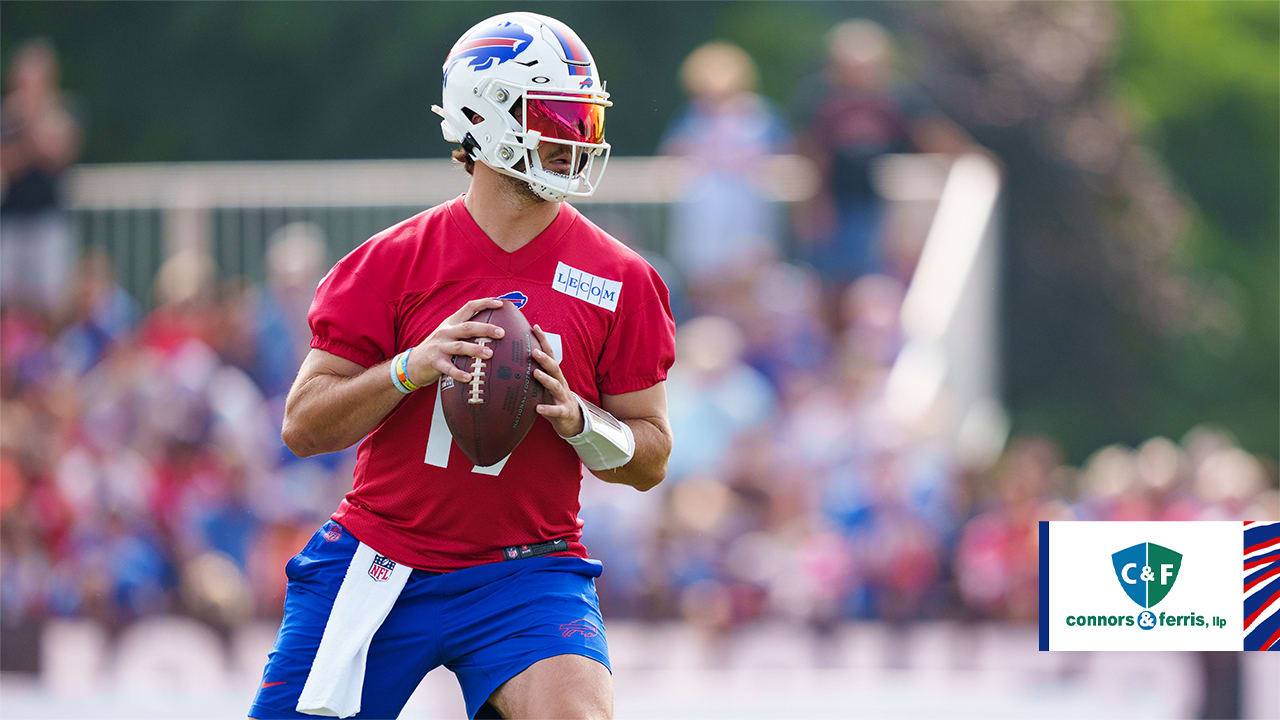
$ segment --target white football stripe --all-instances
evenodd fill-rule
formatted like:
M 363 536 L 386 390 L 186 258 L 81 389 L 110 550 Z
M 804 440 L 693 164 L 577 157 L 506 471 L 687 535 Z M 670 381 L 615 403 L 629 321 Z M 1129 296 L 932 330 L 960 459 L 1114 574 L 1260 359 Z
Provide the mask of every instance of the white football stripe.
M 429 427 L 424 463 L 443 468 L 447 467 L 453 438 L 444 416 L 441 392 L 441 382 L 436 382 L 436 394 L 432 416 Z

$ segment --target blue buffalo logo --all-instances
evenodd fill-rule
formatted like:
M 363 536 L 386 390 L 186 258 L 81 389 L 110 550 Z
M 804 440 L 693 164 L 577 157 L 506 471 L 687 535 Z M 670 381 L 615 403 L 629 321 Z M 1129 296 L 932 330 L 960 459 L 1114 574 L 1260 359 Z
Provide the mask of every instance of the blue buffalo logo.
M 528 301 L 528 297 L 523 292 L 517 291 L 512 291 L 496 297 L 497 299 L 510 301 L 518 308 L 523 308 Z
M 517 57 L 529 46 L 533 38 L 518 25 L 510 22 L 504 22 L 492 28 L 478 32 L 460 44 L 446 60 L 444 79 L 446 85 L 451 71 L 463 60 L 467 60 L 467 66 L 476 70 L 484 70 Z

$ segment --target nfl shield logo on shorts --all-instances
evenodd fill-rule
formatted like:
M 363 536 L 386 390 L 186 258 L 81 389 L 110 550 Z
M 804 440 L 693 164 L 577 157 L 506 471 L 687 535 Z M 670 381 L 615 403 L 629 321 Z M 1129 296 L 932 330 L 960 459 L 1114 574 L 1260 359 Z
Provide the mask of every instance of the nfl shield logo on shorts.
M 395 562 L 381 555 L 376 554 L 367 573 L 376 581 L 381 582 L 388 580 L 396 566 Z

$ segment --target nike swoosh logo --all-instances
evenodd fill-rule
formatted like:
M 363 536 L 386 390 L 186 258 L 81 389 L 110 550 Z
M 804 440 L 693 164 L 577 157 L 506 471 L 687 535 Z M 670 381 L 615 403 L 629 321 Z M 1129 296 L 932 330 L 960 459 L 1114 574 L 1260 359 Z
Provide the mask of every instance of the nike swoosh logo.
M 288 681 L 281 681 L 279 682 L 272 682 L 270 683 L 264 682 L 261 687 L 263 688 L 267 688 L 284 684 Z

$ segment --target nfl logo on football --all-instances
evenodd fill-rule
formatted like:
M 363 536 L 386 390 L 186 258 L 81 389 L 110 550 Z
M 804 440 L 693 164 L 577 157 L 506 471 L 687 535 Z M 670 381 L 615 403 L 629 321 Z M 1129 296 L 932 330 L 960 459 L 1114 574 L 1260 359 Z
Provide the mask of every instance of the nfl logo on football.
M 375 555 L 368 572 L 371 577 L 376 581 L 381 582 L 388 580 L 397 564 L 382 555 Z

